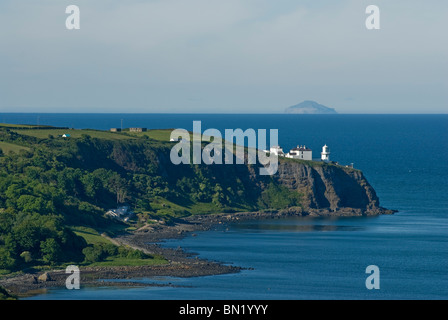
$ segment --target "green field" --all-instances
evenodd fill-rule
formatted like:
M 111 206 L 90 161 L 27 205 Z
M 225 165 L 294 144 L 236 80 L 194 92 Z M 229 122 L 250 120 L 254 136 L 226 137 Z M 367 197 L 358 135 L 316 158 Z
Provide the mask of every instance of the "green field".
M 128 133 L 129 135 L 134 136 L 140 137 L 143 136 L 147 136 L 151 139 L 157 140 L 160 141 L 170 141 L 170 135 L 173 129 L 156 129 L 152 130 L 149 130 L 145 132 L 137 133 L 131 132 L 133 133 Z
M 86 129 L 65 129 L 53 128 L 45 126 L 5 124 L 0 124 L 0 127 L 6 127 L 19 134 L 29 136 L 35 137 L 39 139 L 47 139 L 50 135 L 54 137 L 63 139 L 62 135 L 69 134 L 71 138 L 79 138 L 84 134 L 88 135 L 94 138 L 113 140 L 120 140 L 133 139 L 136 137 L 146 136 L 154 140 L 167 142 L 170 141 L 171 132 L 175 129 L 153 129 L 143 132 L 131 132 L 127 129 L 124 129 L 123 132 L 113 132 L 100 130 Z M 40 129 L 36 128 L 40 127 Z
M 23 124 L 14 124 L 0 123 L 0 127 L 15 128 L 30 128 L 45 127 L 49 127 L 47 126 L 29 125 Z
M 51 135 L 55 138 L 65 139 L 76 138 L 80 138 L 83 134 L 88 135 L 94 138 L 113 140 L 119 140 L 134 139 L 134 137 L 118 133 L 114 133 L 106 131 L 92 130 L 65 129 L 26 129 L 22 130 L 18 129 L 16 130 L 12 130 L 19 134 L 24 135 L 35 137 L 41 139 L 47 139 Z M 71 138 L 65 138 L 59 137 L 65 134 L 69 134 Z
M 84 134 L 88 135 L 94 138 L 113 140 L 120 140 L 133 139 L 136 137 L 148 136 L 151 139 L 161 141 L 170 141 L 170 135 L 173 129 L 161 129 L 149 130 L 145 132 L 136 133 L 127 131 L 119 132 L 114 132 L 97 130 L 87 129 L 82 130 L 80 129 L 13 129 L 13 131 L 19 134 L 24 135 L 35 137 L 41 139 L 47 139 L 51 135 L 55 138 L 63 138 L 59 136 L 62 136 L 64 134 L 69 134 L 71 138 L 80 138 Z
M 151 129 L 147 131 L 139 133 L 133 133 L 135 132 L 130 133 L 128 132 L 129 135 L 134 136 L 140 137 L 143 136 L 147 136 L 151 139 L 168 142 L 170 141 L 171 132 L 176 129 Z M 193 137 L 193 136 L 191 132 L 190 133 L 190 138 L 192 141 Z M 204 137 L 206 136 L 201 136 Z
M 112 242 L 98 233 L 95 229 L 86 227 L 78 226 L 76 227 L 72 227 L 72 229 L 75 234 L 84 238 L 88 244 L 109 244 Z
M 0 141 L 0 149 L 4 152 L 2 153 L 7 154 L 10 152 L 18 153 L 22 150 L 27 150 L 25 151 L 31 150 L 27 147 L 26 147 L 10 143 Z

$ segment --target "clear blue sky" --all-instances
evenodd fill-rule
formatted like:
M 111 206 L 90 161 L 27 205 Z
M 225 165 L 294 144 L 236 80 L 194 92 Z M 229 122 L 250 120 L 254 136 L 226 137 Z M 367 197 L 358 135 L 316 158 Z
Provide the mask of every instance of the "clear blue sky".
M 339 113 L 448 113 L 448 51 L 447 36 L 448 2 L 437 0 L 422 1 L 402 0 L 340 0 L 305 1 L 293 0 L 126 0 L 79 1 L 29 0 L 1 0 L 0 8 L 0 112 L 183 112 L 238 112 L 275 113 L 304 100 L 313 100 L 336 109 Z M 81 11 L 81 30 L 67 30 L 65 7 L 72 4 L 78 5 Z M 380 8 L 380 30 L 366 30 L 366 6 L 374 4 Z

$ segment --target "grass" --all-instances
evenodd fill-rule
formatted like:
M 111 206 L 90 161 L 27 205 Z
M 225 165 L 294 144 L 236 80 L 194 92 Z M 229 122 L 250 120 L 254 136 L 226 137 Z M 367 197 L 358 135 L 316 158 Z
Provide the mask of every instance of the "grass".
M 0 124 L 0 128 L 3 125 L 11 128 L 15 127 L 18 129 L 11 129 L 18 134 L 35 137 L 39 139 L 47 139 L 51 135 L 55 138 L 64 139 L 60 136 L 64 134 L 70 134 L 70 138 L 79 138 L 84 134 L 90 135 L 93 138 L 116 140 L 123 140 L 132 139 L 139 137 L 146 136 L 153 140 L 165 142 L 169 142 L 170 140 L 171 132 L 175 129 L 151 129 L 144 132 L 129 132 L 127 129 L 122 132 L 114 132 L 89 129 L 59 129 L 55 128 L 41 129 L 20 129 L 25 127 L 36 128 L 39 126 L 14 125 L 4 124 Z M 202 135 L 200 138 L 205 139 L 204 143 L 208 143 L 206 139 L 207 137 Z M 193 135 L 190 131 L 190 140 L 193 140 Z
M 32 128 L 45 127 L 49 127 L 47 126 L 29 125 L 23 124 L 14 124 L 0 123 L 0 127 L 15 128 Z
M 22 129 L 18 128 L 12 130 L 19 134 L 35 137 L 39 139 L 47 139 L 51 134 L 54 138 L 65 139 L 61 137 L 64 134 L 70 134 L 70 138 L 80 138 L 84 134 L 88 135 L 94 138 L 113 140 L 125 140 L 134 139 L 138 137 L 147 136 L 151 139 L 159 141 L 168 142 L 170 141 L 171 129 L 159 129 L 149 130 L 145 132 L 131 132 L 127 131 L 119 132 L 115 132 L 87 129 L 39 129 Z
M 133 133 L 126 132 L 130 135 L 139 137 L 143 136 L 147 136 L 152 139 L 160 141 L 169 142 L 171 134 L 174 129 L 151 129 L 145 132 L 136 133 L 132 132 Z M 193 136 L 191 132 L 190 133 L 190 140 L 192 140 Z
M 79 226 L 75 226 L 77 227 L 71 227 L 72 230 L 75 234 L 84 238 L 88 244 L 93 244 L 91 245 L 100 244 L 110 244 L 111 242 L 110 240 L 102 236 L 99 232 L 92 228 Z
M 7 154 L 11 152 L 18 153 L 23 150 L 29 151 L 30 149 L 30 148 L 14 144 L 0 141 L 0 149 L 4 152 L 2 153 Z
M 148 212 L 150 216 L 154 215 L 158 218 L 167 218 L 171 217 L 178 218 L 191 214 L 193 215 L 212 214 L 217 214 L 225 212 L 239 212 L 250 211 L 254 208 L 247 206 L 219 207 L 214 204 L 210 202 L 188 201 L 188 202 L 181 203 L 183 201 L 180 199 L 180 203 L 176 203 L 170 201 L 164 198 L 160 197 L 156 197 L 152 203 L 151 201 L 151 207 L 154 212 Z
M 206 202 L 197 202 L 192 204 L 187 208 L 191 211 L 192 215 L 197 214 L 217 214 L 227 212 L 241 212 L 253 210 L 249 207 L 229 207 L 221 208 L 217 206 L 212 203 Z
M 152 130 L 149 130 L 145 132 L 137 133 L 131 132 L 133 133 L 128 133 L 129 135 L 134 136 L 140 137 L 143 136 L 147 136 L 152 139 L 160 141 L 166 141 L 164 142 L 170 141 L 170 135 L 172 131 L 171 129 L 156 129 Z
M 71 129 L 28 129 L 24 130 L 19 129 L 15 130 L 12 130 L 19 134 L 24 135 L 35 137 L 41 139 L 47 139 L 51 135 L 56 139 L 61 139 L 80 138 L 84 134 L 88 135 L 94 138 L 113 140 L 121 140 L 134 139 L 134 137 L 122 134 L 105 131 L 86 129 L 87 130 Z M 64 134 L 68 134 L 71 136 L 68 138 L 58 137 Z

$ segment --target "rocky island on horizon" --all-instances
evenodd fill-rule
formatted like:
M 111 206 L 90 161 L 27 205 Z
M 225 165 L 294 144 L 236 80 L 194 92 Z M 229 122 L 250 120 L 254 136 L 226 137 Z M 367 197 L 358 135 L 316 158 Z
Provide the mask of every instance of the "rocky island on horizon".
M 286 108 L 285 111 L 286 114 L 337 114 L 337 113 L 334 108 L 330 108 L 320 104 L 314 101 L 308 100 L 306 100 L 296 105 Z

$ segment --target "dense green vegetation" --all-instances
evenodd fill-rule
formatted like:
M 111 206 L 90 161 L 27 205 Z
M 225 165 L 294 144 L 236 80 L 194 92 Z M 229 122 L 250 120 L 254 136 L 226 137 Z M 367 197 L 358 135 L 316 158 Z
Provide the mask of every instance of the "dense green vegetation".
M 135 250 L 117 247 L 100 234 L 112 234 L 130 227 L 137 228 L 159 219 L 169 224 L 181 217 L 196 214 L 258 210 L 268 208 L 284 208 L 301 204 L 299 194 L 277 185 L 271 177 L 256 176 L 253 166 L 247 165 L 224 166 L 190 165 L 173 165 L 168 158 L 172 143 L 165 140 L 168 134 L 164 130 L 139 134 L 114 133 L 91 130 L 70 130 L 70 138 L 59 138 L 62 129 L 38 128 L 22 129 L 0 127 L 0 144 L 15 145 L 17 149 L 0 153 L 0 268 L 7 272 L 33 267 L 62 265 L 66 263 L 99 263 L 118 264 L 126 261 L 134 263 L 163 263 L 163 258 L 149 256 Z M 127 204 L 136 214 L 126 223 L 105 216 L 106 210 Z

